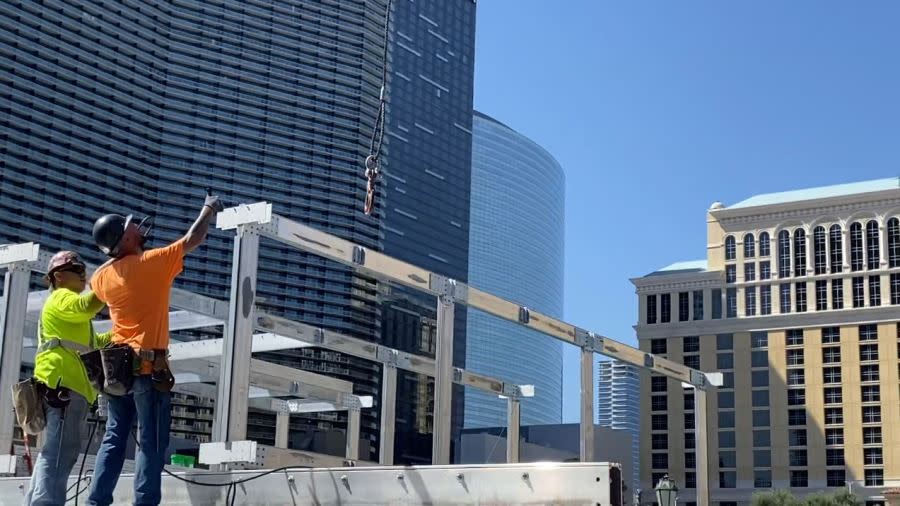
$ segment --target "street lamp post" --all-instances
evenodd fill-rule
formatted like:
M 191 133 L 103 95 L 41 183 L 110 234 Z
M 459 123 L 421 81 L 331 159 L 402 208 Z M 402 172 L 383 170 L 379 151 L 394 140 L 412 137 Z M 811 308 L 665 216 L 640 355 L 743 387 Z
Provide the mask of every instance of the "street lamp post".
M 676 506 L 678 488 L 674 480 L 671 480 L 666 474 L 658 483 L 655 488 L 657 499 L 658 506 Z

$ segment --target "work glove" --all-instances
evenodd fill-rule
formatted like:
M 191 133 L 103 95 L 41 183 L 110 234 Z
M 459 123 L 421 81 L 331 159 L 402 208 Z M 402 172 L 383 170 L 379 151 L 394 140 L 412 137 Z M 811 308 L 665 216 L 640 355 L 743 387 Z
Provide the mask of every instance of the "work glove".
M 224 206 L 219 197 L 214 195 L 207 195 L 204 202 L 204 206 L 212 209 L 216 213 L 220 212 L 224 210 Z

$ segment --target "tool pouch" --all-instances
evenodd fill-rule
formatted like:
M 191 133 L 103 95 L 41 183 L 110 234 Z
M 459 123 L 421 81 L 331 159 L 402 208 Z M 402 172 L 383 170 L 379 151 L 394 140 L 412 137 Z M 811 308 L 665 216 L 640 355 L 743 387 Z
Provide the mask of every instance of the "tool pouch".
M 60 409 L 64 409 L 69 405 L 71 398 L 70 391 L 66 388 L 60 387 L 53 389 L 45 387 L 44 392 L 44 398 L 50 407 Z
M 89 381 L 95 391 L 100 392 L 104 391 L 104 384 L 105 378 L 100 348 L 92 351 L 84 353 L 80 355 L 82 361 L 85 367 Z
M 131 390 L 133 385 L 135 372 L 136 355 L 131 347 L 125 344 L 121 344 L 104 348 L 100 350 L 103 376 L 103 392 L 113 396 L 123 396 L 128 394 Z
M 25 434 L 32 435 L 37 435 L 41 433 L 46 425 L 46 419 L 43 390 L 45 390 L 45 386 L 33 378 L 29 378 L 16 384 L 12 387 L 12 393 L 17 421 Z
M 175 384 L 175 379 L 170 369 L 168 360 L 165 350 L 158 350 L 152 364 L 152 369 L 151 378 L 155 389 L 160 392 L 170 392 Z

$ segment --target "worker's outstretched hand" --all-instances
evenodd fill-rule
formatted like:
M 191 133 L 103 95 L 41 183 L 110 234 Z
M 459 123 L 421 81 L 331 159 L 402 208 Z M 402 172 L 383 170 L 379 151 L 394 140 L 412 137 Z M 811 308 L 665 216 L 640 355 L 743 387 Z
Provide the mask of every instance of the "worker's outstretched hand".
M 219 197 L 215 195 L 207 195 L 205 198 L 204 206 L 209 207 L 212 211 L 217 213 L 223 211 L 224 206 Z

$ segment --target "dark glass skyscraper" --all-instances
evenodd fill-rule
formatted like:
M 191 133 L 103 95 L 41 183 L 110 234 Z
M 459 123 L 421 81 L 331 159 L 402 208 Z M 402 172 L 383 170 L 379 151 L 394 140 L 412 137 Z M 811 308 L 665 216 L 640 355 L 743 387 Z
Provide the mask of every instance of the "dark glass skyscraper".
M 388 111 L 388 164 L 384 181 L 384 249 L 386 253 L 457 280 L 466 281 L 468 276 L 469 229 L 474 66 L 475 2 L 471 0 L 424 0 L 415 2 L 395 1 L 390 45 L 391 65 L 390 104 Z M 435 299 L 387 286 L 383 291 L 383 334 L 386 344 L 410 351 L 434 354 Z M 398 382 L 398 433 L 395 454 L 400 462 L 430 462 L 431 411 L 433 403 L 433 381 L 403 373 Z M 456 366 L 465 366 L 466 311 L 463 305 L 456 308 L 454 360 Z M 462 424 L 464 400 L 462 387 L 455 387 L 453 407 L 453 439 L 457 439 Z
M 364 188 L 360 162 L 366 156 L 380 85 L 385 1 L 300 2 L 290 0 L 278 3 L 145 1 L 140 3 L 66 0 L 50 2 L 5 2 L 0 17 L 0 242 L 38 241 L 48 249 L 76 249 L 95 262 L 102 260 L 89 235 L 94 218 L 109 211 L 154 214 L 159 240 L 172 240 L 184 232 L 202 202 L 203 188 L 209 185 L 231 202 L 271 201 L 280 213 L 375 249 L 382 248 L 381 216 L 367 217 L 360 211 Z M 267 243 L 261 254 L 258 292 L 266 310 L 368 339 L 378 339 L 380 323 L 375 283 L 336 265 Z M 189 256 L 179 286 L 223 299 L 230 279 L 230 239 L 214 233 L 202 254 Z M 378 392 L 377 367 L 319 350 L 299 350 L 268 358 L 352 380 L 362 394 Z M 271 443 L 274 438 L 264 413 L 251 414 L 250 436 Z M 365 414 L 361 427 L 375 449 L 377 410 Z
M 37 241 L 48 249 L 76 249 L 95 263 L 103 260 L 89 237 L 94 218 L 107 212 L 155 214 L 158 243 L 175 239 L 186 230 L 208 185 L 232 203 L 268 200 L 277 212 L 369 247 L 396 255 L 459 279 L 466 279 L 468 193 L 475 5 L 470 0 L 393 2 L 389 123 L 384 159 L 386 175 L 377 212 L 369 218 L 361 212 L 365 187 L 362 171 L 377 108 L 383 56 L 382 38 L 386 0 L 247 2 L 228 0 L 218 2 L 57 0 L 51 2 L 7 1 L 0 10 L 0 242 Z M 265 242 L 261 252 L 258 285 L 260 307 L 283 316 L 381 342 L 384 306 L 377 297 L 390 290 L 333 263 Z M 265 359 L 351 380 L 360 394 L 379 394 L 379 366 L 336 353 L 305 348 L 264 355 Z M 189 257 L 178 286 L 223 299 L 229 283 L 231 239 L 227 234 L 213 233 L 203 253 Z M 265 443 L 274 443 L 273 414 L 252 412 L 248 435 Z M 398 446 L 413 440 L 402 413 L 420 417 L 429 406 L 399 405 Z M 342 419 L 292 416 L 292 428 L 342 426 Z M 362 432 L 376 451 L 378 407 L 363 413 Z M 414 342 L 422 345 L 421 328 L 427 318 L 416 320 Z M 458 332 L 464 332 L 465 318 L 457 315 Z M 204 439 L 203 431 L 183 436 Z M 457 354 L 465 352 L 460 338 Z

